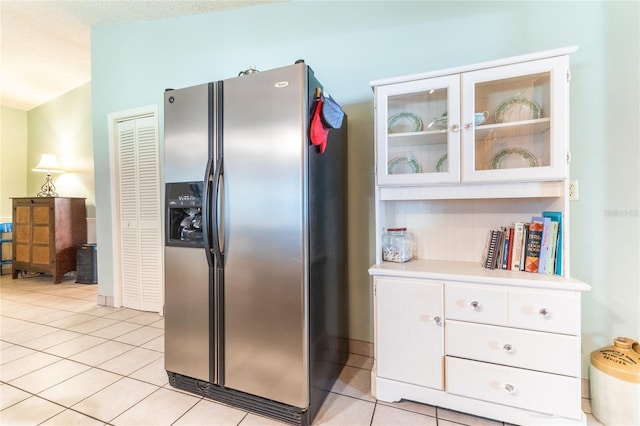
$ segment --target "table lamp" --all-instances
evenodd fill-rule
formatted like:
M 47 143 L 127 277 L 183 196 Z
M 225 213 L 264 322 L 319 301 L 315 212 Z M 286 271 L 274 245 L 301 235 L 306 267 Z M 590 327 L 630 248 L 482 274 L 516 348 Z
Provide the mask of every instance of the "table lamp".
M 56 189 L 52 181 L 51 174 L 54 173 L 63 173 L 64 171 L 59 165 L 55 154 L 42 154 L 41 159 L 37 166 L 32 170 L 36 172 L 42 172 L 47 174 L 45 182 L 41 188 L 41 191 L 36 195 L 39 197 L 55 197 L 59 195 L 55 191 Z

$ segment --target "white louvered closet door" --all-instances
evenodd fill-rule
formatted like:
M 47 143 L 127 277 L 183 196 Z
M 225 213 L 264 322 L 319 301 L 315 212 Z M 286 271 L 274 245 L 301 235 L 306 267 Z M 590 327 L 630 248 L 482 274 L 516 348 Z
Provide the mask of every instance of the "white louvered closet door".
M 158 133 L 156 116 L 127 120 L 118 124 L 119 199 L 121 259 L 120 263 L 122 290 L 122 305 L 129 308 L 157 312 L 161 311 L 161 291 L 163 287 L 161 204 Z

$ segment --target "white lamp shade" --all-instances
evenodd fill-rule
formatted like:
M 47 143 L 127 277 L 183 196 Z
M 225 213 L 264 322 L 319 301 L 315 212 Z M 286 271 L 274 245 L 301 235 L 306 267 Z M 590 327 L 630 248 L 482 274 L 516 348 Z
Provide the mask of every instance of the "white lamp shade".
M 41 159 L 37 166 L 32 170 L 37 172 L 54 173 L 63 173 L 64 171 L 60 166 L 58 162 L 55 154 L 42 154 Z

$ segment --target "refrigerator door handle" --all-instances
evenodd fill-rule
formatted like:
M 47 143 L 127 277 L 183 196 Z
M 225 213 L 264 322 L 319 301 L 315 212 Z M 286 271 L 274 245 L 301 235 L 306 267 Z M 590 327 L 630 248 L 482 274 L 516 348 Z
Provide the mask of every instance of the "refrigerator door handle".
M 213 252 L 211 234 L 212 236 L 212 229 L 210 225 L 210 207 L 212 183 L 213 179 L 212 173 L 213 159 L 208 159 L 205 172 L 204 183 L 204 198 L 202 203 L 203 215 L 202 213 L 203 229 L 205 230 L 203 239 L 207 261 L 210 267 L 213 267 Z
M 224 264 L 224 255 L 221 243 L 220 242 L 220 212 L 221 208 L 220 203 L 220 182 L 222 177 L 223 163 L 223 158 L 216 159 L 216 165 L 214 173 L 213 180 L 215 183 L 215 188 L 212 193 L 213 195 L 211 205 L 211 212 L 212 224 L 211 228 L 212 232 L 213 250 L 213 254 L 215 255 L 218 267 L 222 267 Z

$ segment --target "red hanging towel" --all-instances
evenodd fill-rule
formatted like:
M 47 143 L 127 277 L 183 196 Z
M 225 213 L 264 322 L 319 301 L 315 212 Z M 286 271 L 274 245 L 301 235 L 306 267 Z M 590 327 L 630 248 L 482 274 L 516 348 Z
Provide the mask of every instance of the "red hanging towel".
M 322 122 L 321 115 L 323 106 L 323 102 L 321 98 L 317 98 L 315 108 L 313 113 L 310 128 L 310 138 L 313 145 L 319 146 L 319 153 L 323 154 L 326 148 L 327 140 L 329 129 L 324 127 Z

